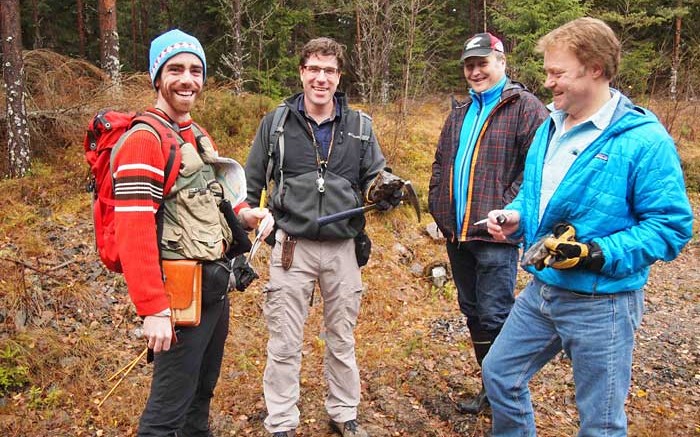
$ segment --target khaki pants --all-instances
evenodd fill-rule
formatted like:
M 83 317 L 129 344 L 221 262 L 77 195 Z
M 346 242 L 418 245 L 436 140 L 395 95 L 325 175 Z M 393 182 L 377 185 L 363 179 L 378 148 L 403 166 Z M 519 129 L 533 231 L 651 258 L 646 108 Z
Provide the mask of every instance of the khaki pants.
M 263 310 L 267 323 L 269 334 L 267 349 L 267 361 L 263 380 L 264 392 L 268 415 L 264 423 L 266 429 L 272 433 L 296 428 L 299 423 L 299 411 L 296 405 L 300 394 L 299 376 L 301 365 L 303 334 L 304 325 L 307 318 L 312 294 L 317 281 L 324 304 L 325 345 L 324 373 L 328 386 L 325 407 L 331 419 L 341 423 L 356 418 L 360 395 L 360 382 L 354 347 L 355 343 L 353 331 L 358 317 L 362 290 L 361 274 L 355 256 L 353 240 L 321 241 L 299 239 L 296 245 L 293 262 L 290 269 L 285 271 L 281 262 L 282 242 L 286 236 L 285 231 L 277 230 L 276 243 L 271 255 L 270 280 L 266 287 Z

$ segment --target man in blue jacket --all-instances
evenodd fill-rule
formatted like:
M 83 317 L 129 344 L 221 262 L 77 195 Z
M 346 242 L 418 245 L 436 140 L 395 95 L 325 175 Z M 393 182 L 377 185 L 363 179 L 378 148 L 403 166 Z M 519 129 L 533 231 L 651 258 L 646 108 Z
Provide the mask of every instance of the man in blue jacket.
M 525 267 L 535 276 L 520 295 L 483 365 L 483 377 L 493 416 L 493 436 L 534 436 L 536 432 L 528 382 L 533 375 L 563 349 L 571 359 L 580 421 L 580 436 L 623 436 L 628 433 L 624 404 L 630 386 L 634 335 L 640 323 L 643 309 L 643 290 L 652 263 L 673 260 L 691 237 L 693 218 L 674 141 L 651 111 L 635 106 L 609 84 L 619 68 L 620 44 L 612 30 L 600 20 L 581 17 L 554 30 L 540 39 L 537 49 L 544 53 L 545 86 L 552 91 L 554 113 L 537 131 L 526 160 L 524 178 L 519 195 L 504 209 L 489 212 L 488 230 L 497 240 L 523 236 L 526 249 L 554 230 L 569 232 L 544 240 L 548 258 L 538 265 Z

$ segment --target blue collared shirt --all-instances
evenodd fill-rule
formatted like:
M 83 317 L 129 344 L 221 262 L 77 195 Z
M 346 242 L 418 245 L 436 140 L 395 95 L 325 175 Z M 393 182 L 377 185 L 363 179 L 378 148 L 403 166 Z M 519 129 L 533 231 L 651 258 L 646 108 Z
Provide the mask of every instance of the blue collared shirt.
M 617 90 L 611 89 L 611 98 L 598 111 L 583 122 L 566 131 L 564 122 L 568 114 L 560 110 L 555 110 L 550 114 L 556 128 L 547 149 L 544 163 L 539 211 L 539 216 L 541 220 L 549 201 L 578 155 L 597 139 L 609 125 L 620 99 L 620 94 Z
M 304 108 L 304 98 L 303 94 L 299 96 L 297 103 L 297 108 L 309 123 L 313 131 L 313 135 L 320 146 L 323 159 L 328 159 L 329 150 L 332 139 L 333 129 L 333 122 L 341 117 L 341 109 L 335 96 L 333 98 L 335 112 L 334 116 L 323 121 L 319 124 L 314 120 L 306 115 Z

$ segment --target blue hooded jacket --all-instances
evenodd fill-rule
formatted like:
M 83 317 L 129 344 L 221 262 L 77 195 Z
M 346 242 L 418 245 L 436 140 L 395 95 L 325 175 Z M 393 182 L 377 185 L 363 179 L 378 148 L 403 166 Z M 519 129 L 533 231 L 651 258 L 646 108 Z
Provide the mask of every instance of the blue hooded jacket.
M 657 260 L 669 261 L 675 258 L 692 236 L 693 214 L 686 192 L 680 161 L 673 140 L 654 114 L 643 108 L 634 106 L 628 98 L 622 95 L 609 126 L 577 157 L 548 204 L 540 222 L 538 216 L 543 164 L 553 126 L 551 118 L 544 122 L 536 133 L 526 159 L 524 180 L 518 195 L 506 209 L 517 210 L 521 216 L 520 226 L 515 236 L 523 236 L 526 249 L 552 230 L 555 224 L 566 221 L 576 228 L 576 240 L 582 242 L 595 242 L 601 246 L 605 261 L 600 273 L 584 269 L 559 270 L 547 267 L 540 271 L 531 266 L 525 268 L 544 283 L 583 293 L 608 294 L 642 289 L 648 279 L 649 267 Z

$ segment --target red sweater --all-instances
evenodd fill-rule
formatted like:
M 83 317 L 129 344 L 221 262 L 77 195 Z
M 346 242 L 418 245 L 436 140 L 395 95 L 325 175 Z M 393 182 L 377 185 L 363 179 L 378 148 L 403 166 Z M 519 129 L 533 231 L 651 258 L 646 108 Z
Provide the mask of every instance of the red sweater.
M 155 314 L 169 307 L 169 302 L 165 292 L 160 264 L 155 215 L 163 198 L 164 184 L 164 171 L 166 160 L 159 138 L 149 131 L 139 130 L 130 135 L 119 150 L 113 160 L 115 196 L 115 233 L 122 266 L 130 297 L 136 308 L 137 313 L 142 316 Z M 185 142 L 196 144 L 190 121 L 180 124 L 180 133 Z M 244 202 L 235 208 L 235 213 L 248 204 Z M 179 155 L 174 162 L 180 162 Z

